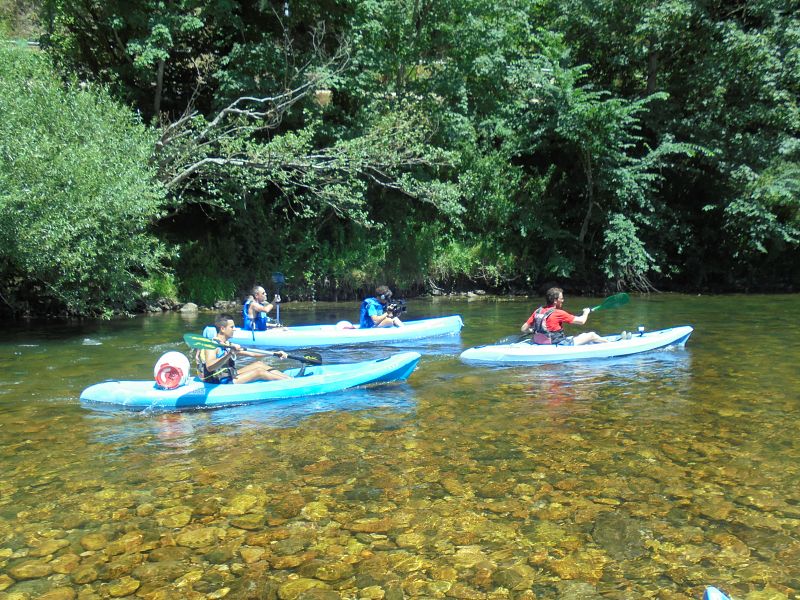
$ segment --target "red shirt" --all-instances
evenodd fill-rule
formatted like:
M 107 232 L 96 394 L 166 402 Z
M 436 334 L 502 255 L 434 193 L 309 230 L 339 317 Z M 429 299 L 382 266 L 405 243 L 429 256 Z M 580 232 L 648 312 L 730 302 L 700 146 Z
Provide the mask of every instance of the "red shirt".
M 573 323 L 575 316 L 561 309 L 554 309 L 552 313 L 545 319 L 545 327 L 550 332 L 555 332 L 563 330 L 562 323 Z M 536 311 L 535 310 L 526 322 L 527 327 L 532 327 L 534 322 L 534 316 Z M 553 307 L 544 307 L 545 312 L 546 311 Z

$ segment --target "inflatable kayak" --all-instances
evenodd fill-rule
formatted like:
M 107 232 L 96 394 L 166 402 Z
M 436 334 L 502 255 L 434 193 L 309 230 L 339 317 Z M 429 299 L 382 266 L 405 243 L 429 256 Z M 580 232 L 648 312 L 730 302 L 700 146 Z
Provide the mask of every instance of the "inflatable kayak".
M 460 356 L 462 361 L 470 363 L 505 364 L 524 364 L 547 363 L 577 360 L 618 357 L 647 352 L 672 346 L 684 346 L 693 331 L 692 326 L 681 326 L 668 329 L 633 334 L 629 339 L 622 339 L 621 334 L 604 336 L 609 342 L 577 346 L 561 345 L 536 345 L 526 341 L 511 344 L 478 346 L 466 350 Z
M 343 328 L 340 324 L 300 326 L 270 329 L 266 331 L 249 331 L 241 329 L 236 330 L 230 342 L 245 346 L 252 346 L 266 348 L 288 349 L 345 345 L 353 345 L 374 342 L 392 343 L 441 336 L 458 334 L 464 325 L 460 315 L 453 315 L 443 317 L 409 321 L 401 327 L 391 327 L 362 329 L 357 326 L 353 328 Z
M 405 380 L 414 370 L 421 356 L 415 352 L 401 352 L 385 358 L 355 363 L 312 366 L 306 366 L 304 374 L 299 376 L 301 369 L 290 369 L 285 371 L 292 379 L 241 384 L 210 384 L 194 378 L 174 389 L 159 389 L 154 381 L 108 381 L 90 386 L 81 393 L 80 400 L 84 403 L 116 408 L 139 410 L 147 409 L 172 411 L 184 409 L 213 408 L 266 402 L 334 392 L 354 387 Z

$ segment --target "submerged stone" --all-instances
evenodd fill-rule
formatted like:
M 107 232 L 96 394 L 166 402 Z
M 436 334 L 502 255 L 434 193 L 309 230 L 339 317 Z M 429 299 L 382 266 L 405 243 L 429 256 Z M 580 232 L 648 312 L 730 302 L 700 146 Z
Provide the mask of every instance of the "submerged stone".
M 113 597 L 122 597 L 127 596 L 135 592 L 141 585 L 139 581 L 130 577 L 123 577 L 123 578 L 108 585 L 108 593 Z
M 34 561 L 25 561 L 8 569 L 9 575 L 16 580 L 36 579 L 46 577 L 53 572 L 53 568 L 51 564 Z
M 602 547 L 610 556 L 618 560 L 630 559 L 642 556 L 646 551 L 644 533 L 646 526 L 641 522 L 618 512 L 605 512 L 598 515 L 592 532 L 592 536 L 596 543 Z
M 101 533 L 92 533 L 84 536 L 80 539 L 80 543 L 83 548 L 90 551 L 100 550 L 106 547 L 108 541 L 105 535 Z
M 327 588 L 328 586 L 321 581 L 307 578 L 300 578 L 295 580 L 289 581 L 281 585 L 278 589 L 278 597 L 282 600 L 295 600 L 303 593 L 315 588 Z

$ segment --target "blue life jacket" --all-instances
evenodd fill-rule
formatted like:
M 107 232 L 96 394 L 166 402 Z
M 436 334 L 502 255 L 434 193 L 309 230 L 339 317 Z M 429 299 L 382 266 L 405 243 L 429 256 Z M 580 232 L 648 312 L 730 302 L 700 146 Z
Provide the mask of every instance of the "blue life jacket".
M 268 318 L 266 312 L 257 312 L 255 320 L 249 317 L 249 306 L 255 300 L 247 300 L 244 304 L 242 309 L 243 321 L 243 329 L 249 331 L 265 331 L 267 328 Z
M 377 316 L 384 313 L 384 307 L 375 297 L 365 298 L 361 305 L 360 312 L 360 327 L 365 329 L 374 327 L 375 325 L 371 317 L 373 315 Z M 376 310 L 370 310 L 371 308 Z

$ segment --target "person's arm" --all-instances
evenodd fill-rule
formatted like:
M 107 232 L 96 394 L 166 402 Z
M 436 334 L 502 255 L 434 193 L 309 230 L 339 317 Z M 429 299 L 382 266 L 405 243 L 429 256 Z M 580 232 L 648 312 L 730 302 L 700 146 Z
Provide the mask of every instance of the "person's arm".
M 533 331 L 533 325 L 534 317 L 532 314 L 531 317 L 521 326 L 520 331 L 525 334 L 530 333 Z
M 583 325 L 587 322 L 589 314 L 590 314 L 591 310 L 590 308 L 584 308 L 581 315 L 575 316 L 571 322 L 577 325 Z
M 273 304 L 269 302 L 263 305 L 254 300 L 250 305 L 250 308 L 254 310 L 251 318 L 255 318 L 255 313 L 261 312 L 268 313 L 274 308 Z

